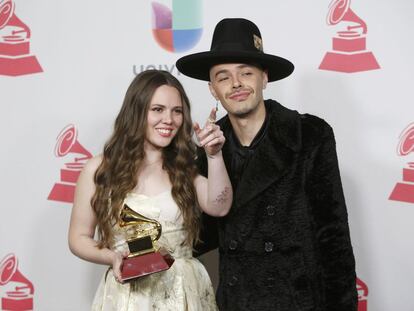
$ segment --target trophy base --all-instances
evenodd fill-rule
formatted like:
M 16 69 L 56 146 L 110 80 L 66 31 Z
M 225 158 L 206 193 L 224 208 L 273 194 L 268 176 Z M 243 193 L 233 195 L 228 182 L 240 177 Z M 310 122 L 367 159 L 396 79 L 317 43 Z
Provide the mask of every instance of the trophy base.
M 151 274 L 167 270 L 173 265 L 174 259 L 169 253 L 162 254 L 159 251 L 151 253 L 130 258 L 124 259 L 121 271 L 121 275 L 122 281 L 128 281 L 145 276 Z
M 340 37 L 334 37 L 332 41 L 332 49 L 335 51 L 348 52 L 365 51 L 366 49 L 366 37 L 362 37 L 358 36 L 360 37 L 353 37 L 349 38 L 345 37 L 346 38 Z
M 81 170 L 77 169 L 76 170 L 70 169 L 61 169 L 60 172 L 60 180 L 63 182 L 71 183 L 76 184 L 76 183 L 81 172 Z
M 392 192 L 389 198 L 389 200 L 404 202 L 410 203 L 414 203 L 414 184 L 401 183 L 397 183 Z
M 351 54 L 332 52 L 327 52 L 324 57 L 318 69 L 324 70 L 335 71 L 349 73 L 365 71 L 379 69 L 380 67 L 375 58 L 372 52 L 366 51 L 367 52 L 349 53 Z
M 68 184 L 56 183 L 53 187 L 47 199 L 49 200 L 63 202 L 69 203 L 73 203 L 74 199 L 75 189 L 75 184 L 71 185 L 72 184 Z
M 14 76 L 18 76 L 23 75 L 36 73 L 43 72 L 43 70 L 40 65 L 35 56 L 25 55 L 27 56 L 11 57 L 0 56 L 0 75 Z
M 358 311 L 367 311 L 367 300 L 361 300 L 359 301 L 358 302 Z
M 30 52 L 30 48 L 29 41 L 24 41 L 22 42 L 11 43 L 9 42 L 0 42 L 0 55 L 9 56 L 13 56 L 28 55 Z
M 23 298 L 17 297 L 3 297 L 2 300 L 1 306 L 1 310 L 16 311 L 34 310 L 33 309 L 33 298 L 21 297 Z

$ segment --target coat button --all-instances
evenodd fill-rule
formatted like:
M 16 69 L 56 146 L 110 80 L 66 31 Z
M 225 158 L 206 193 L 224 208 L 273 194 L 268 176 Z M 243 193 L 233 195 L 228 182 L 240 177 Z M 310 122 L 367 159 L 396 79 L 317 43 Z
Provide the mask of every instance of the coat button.
M 228 284 L 229 286 L 233 286 L 236 285 L 237 281 L 238 283 L 238 278 L 236 276 L 232 276 L 229 281 Z
M 238 244 L 237 241 L 233 240 L 231 240 L 229 244 L 229 248 L 230 250 L 234 250 L 236 249 Z
M 274 205 L 270 205 L 266 207 L 267 213 L 269 216 L 273 216 L 275 213 L 276 208 L 275 207 Z
M 271 242 L 265 242 L 265 251 L 269 253 L 273 251 L 274 244 Z

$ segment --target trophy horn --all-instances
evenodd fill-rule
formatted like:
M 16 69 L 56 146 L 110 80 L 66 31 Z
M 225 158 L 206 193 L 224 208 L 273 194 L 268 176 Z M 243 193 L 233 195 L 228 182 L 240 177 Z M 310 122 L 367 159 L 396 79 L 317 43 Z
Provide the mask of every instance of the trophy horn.
M 76 162 L 80 160 L 88 159 L 92 157 L 92 154 L 87 150 L 78 142 L 77 137 L 77 130 L 73 124 L 69 124 L 61 131 L 57 138 L 57 142 L 55 148 L 55 154 L 58 158 L 64 156 L 69 153 L 76 153 L 81 154 L 86 156 L 83 158 L 76 158 L 75 160 Z
M 156 220 L 148 218 L 140 214 L 133 210 L 126 204 L 124 204 L 121 210 L 120 217 L 119 226 L 122 227 L 133 225 L 137 225 L 138 227 L 143 224 L 142 229 L 137 230 L 148 231 L 156 230 L 157 234 L 153 240 L 157 240 L 161 237 L 162 228 L 161 224 Z M 148 224 L 153 225 L 148 227 Z
M 14 10 L 15 6 L 12 0 L 2 0 L 4 1 L 0 1 L 0 29 L 1 29 L 7 25 L 14 14 Z
M 25 286 L 20 286 L 16 287 L 17 291 L 25 288 L 29 288 L 30 294 L 34 294 L 34 287 L 32 283 L 28 279 L 22 275 L 18 269 L 18 262 L 16 256 L 13 254 L 7 254 L 0 264 L 0 285 L 5 285 L 11 281 L 25 284 Z
M 356 281 L 356 282 L 358 294 L 359 297 L 357 298 L 360 298 L 368 296 L 368 288 L 366 284 L 361 280 L 358 277 Z
M 348 21 L 353 22 L 359 24 L 358 26 L 347 26 L 348 30 L 356 28 L 363 28 L 363 34 L 367 34 L 367 26 L 365 22 L 359 17 L 354 13 L 350 7 L 350 0 L 333 0 L 329 6 L 329 9 L 327 17 L 327 23 L 330 25 L 334 25 L 342 21 Z
M 403 130 L 399 137 L 400 138 L 399 143 L 397 147 L 397 154 L 401 156 L 405 156 L 414 151 L 414 123 L 411 123 Z
M 2 1 L 0 0 L 0 29 L 4 28 L 6 26 L 14 26 L 23 29 L 17 30 L 13 30 L 12 33 L 14 35 L 18 33 L 25 32 L 27 38 L 30 38 L 30 31 L 29 27 L 18 18 L 15 14 L 15 5 L 13 1 L 14 0 L 4 0 Z

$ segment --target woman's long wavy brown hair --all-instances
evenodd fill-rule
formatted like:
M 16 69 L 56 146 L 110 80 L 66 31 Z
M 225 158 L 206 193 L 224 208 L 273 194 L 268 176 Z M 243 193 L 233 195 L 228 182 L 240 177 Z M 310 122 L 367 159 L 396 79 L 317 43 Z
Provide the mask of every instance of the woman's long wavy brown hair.
M 126 93 L 122 107 L 115 121 L 113 134 L 104 146 L 103 159 L 94 176 L 96 190 L 91 200 L 92 207 L 97 217 L 99 241 L 98 247 L 111 247 L 113 240 L 112 228 L 119 219 L 120 210 L 127 193 L 132 191 L 138 183 L 138 171 L 144 158 L 144 143 L 146 138 L 147 114 L 151 100 L 157 88 L 163 85 L 174 87 L 179 92 L 183 106 L 183 123 L 170 145 L 163 149 L 163 169 L 167 171 L 172 187 L 172 196 L 180 209 L 184 222 L 184 226 L 188 233 L 187 243 L 190 245 L 199 239 L 199 226 L 200 212 L 196 193 L 193 181 L 197 174 L 195 162 L 196 147 L 192 139 L 193 130 L 189 100 L 180 82 L 167 71 L 153 70 L 147 70 L 137 75 L 130 85 Z

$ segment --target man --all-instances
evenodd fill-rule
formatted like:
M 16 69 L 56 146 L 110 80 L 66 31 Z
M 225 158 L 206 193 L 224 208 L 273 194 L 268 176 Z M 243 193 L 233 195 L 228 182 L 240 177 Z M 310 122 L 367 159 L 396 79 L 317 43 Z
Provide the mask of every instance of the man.
M 275 101 L 263 99 L 263 91 L 268 83 L 285 78 L 293 72 L 294 66 L 287 59 L 264 53 L 261 35 L 256 25 L 246 19 L 224 19 L 217 24 L 214 32 L 210 51 L 185 56 L 178 60 L 176 66 L 183 74 L 198 79 L 208 81 L 211 94 L 219 101 L 229 114 L 217 122 L 226 137 L 226 142 L 222 150 L 234 190 L 234 200 L 230 213 L 220 220 L 204 216 L 203 244 L 197 248 L 200 254 L 218 246 L 220 259 L 217 300 L 221 310 L 257 310 L 296 311 L 300 310 L 337 311 L 357 311 L 357 300 L 355 264 L 349 233 L 347 214 L 338 167 L 334 135 L 330 126 L 323 120 L 314 116 L 287 109 Z M 200 154 L 200 170 L 206 175 L 206 155 Z M 205 129 L 203 135 L 208 136 L 209 132 Z

